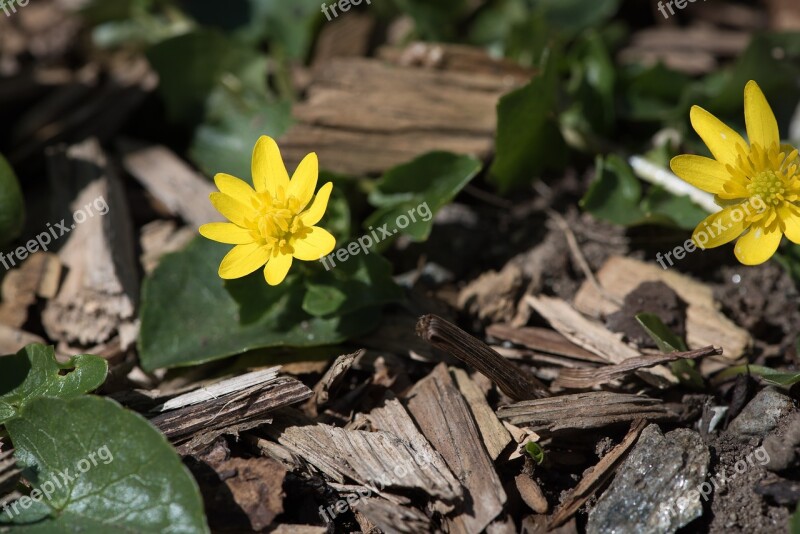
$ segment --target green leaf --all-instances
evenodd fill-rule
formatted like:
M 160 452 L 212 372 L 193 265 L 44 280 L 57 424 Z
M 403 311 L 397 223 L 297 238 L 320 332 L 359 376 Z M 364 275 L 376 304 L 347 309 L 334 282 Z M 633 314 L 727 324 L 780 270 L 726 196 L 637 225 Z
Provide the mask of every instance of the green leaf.
M 239 46 L 220 33 L 210 30 L 196 30 L 161 42 L 150 48 L 147 53 L 147 57 L 159 76 L 159 85 L 158 90 L 164 101 L 169 119 L 174 122 L 197 123 L 202 118 L 207 99 L 211 93 L 222 81 L 225 75 L 239 72 L 243 67 L 251 62 L 255 52 L 250 49 Z
M 386 239 L 385 235 L 377 229 L 382 227 L 392 235 L 402 233 L 408 235 L 413 241 L 425 241 L 432 231 L 434 215 L 448 203 L 477 175 L 481 168 L 481 162 L 472 157 L 444 152 L 433 152 L 421 156 L 412 161 L 389 170 L 380 179 L 369 197 L 370 204 L 378 208 L 364 223 L 364 228 L 380 239 Z
M 609 155 L 604 159 L 598 155 L 596 162 L 596 175 L 587 192 L 580 202 L 582 207 L 596 217 L 617 224 L 626 226 L 638 223 L 645 219 L 645 213 L 638 207 L 641 196 L 641 184 L 625 161 L 617 155 Z
M 80 355 L 72 357 L 68 362 L 62 364 L 57 361 L 53 347 L 36 343 L 26 346 L 14 355 L 0 357 L 0 424 L 16 416 L 19 410 L 35 399 L 42 397 L 72 398 L 94 390 L 104 383 L 108 370 L 107 361 L 99 356 L 89 355 Z
M 305 265 L 297 260 L 286 280 L 277 287 L 267 286 L 260 269 L 246 278 L 224 282 L 217 275 L 219 263 L 230 247 L 197 237 L 185 250 L 164 257 L 158 267 L 145 281 L 142 288 L 141 329 L 138 345 L 142 365 L 147 371 L 159 368 L 185 366 L 216 360 L 260 348 L 277 347 L 311 347 L 338 343 L 373 329 L 380 320 L 379 310 L 369 308 L 340 316 L 323 318 L 311 316 L 302 309 L 305 287 L 302 273 L 304 269 L 323 269 L 322 265 Z
M 613 17 L 619 9 L 620 0 L 600 0 L 589 2 L 582 0 L 534 0 L 534 6 L 543 12 L 550 28 L 572 35 L 576 34 L 590 27 L 598 27 Z
M 612 154 L 604 158 L 598 156 L 596 160 L 596 175 L 587 192 L 580 202 L 582 208 L 598 218 L 623 226 L 633 226 L 651 224 L 689 229 L 693 229 L 708 215 L 693 203 L 686 197 L 677 197 L 658 187 L 652 187 L 643 199 L 641 184 L 628 164 L 619 156 Z
M 535 462 L 540 465 L 543 463 L 545 457 L 545 453 L 543 448 L 537 443 L 532 441 L 530 441 L 526 444 L 525 449 L 526 451 Z
M 545 52 L 540 73 L 534 77 L 530 83 L 502 97 L 497 106 L 498 121 L 496 139 L 496 155 L 490 171 L 490 180 L 495 183 L 501 192 L 529 185 L 546 169 L 557 169 L 563 167 L 566 162 L 566 146 L 559 131 L 555 114 L 556 94 L 558 78 L 556 58 L 550 57 L 550 52 Z
M 780 371 L 764 366 L 744 364 L 739 366 L 731 367 L 720 372 L 714 378 L 715 381 L 722 381 L 741 374 L 753 374 L 761 377 L 769 384 L 781 387 L 790 387 L 795 384 L 800 382 L 800 372 L 786 372 Z
M 392 264 L 376 253 L 366 248 L 359 248 L 356 255 L 351 256 L 343 263 L 337 261 L 335 257 L 325 261 L 330 270 L 320 272 L 308 278 L 306 282 L 307 291 L 303 301 L 303 309 L 311 315 L 318 317 L 349 313 L 369 307 L 374 307 L 400 301 L 404 293 L 391 277 Z
M 18 237 L 22 232 L 25 220 L 24 199 L 16 175 L 6 159 L 0 154 L 0 246 L 6 245 Z
M 204 122 L 196 129 L 189 154 L 192 159 L 208 177 L 220 172 L 231 174 L 249 182 L 251 178 L 251 161 L 253 149 L 260 135 L 267 135 L 276 138 L 283 134 L 291 123 L 291 106 L 289 102 L 273 101 L 266 93 L 249 88 L 240 78 L 230 74 L 222 85 L 213 91 L 208 101 L 207 116 Z M 264 69 L 264 79 L 266 79 L 265 63 L 259 60 L 252 68 Z
M 688 350 L 684 341 L 672 332 L 661 320 L 657 315 L 649 313 L 640 313 L 634 317 L 653 340 L 661 351 L 667 353 L 679 351 L 680 352 Z
M 688 350 L 684 341 L 670 330 L 661 320 L 656 314 L 642 313 L 635 316 L 636 319 L 654 341 L 661 351 L 667 353 Z M 702 376 L 696 369 L 696 365 L 694 361 L 686 359 L 682 359 L 671 363 L 671 371 L 681 382 L 688 386 L 699 390 L 704 388 L 704 380 Z
M 24 476 L 34 488 L 30 498 L 39 500 L 23 511 L 24 498 L 16 504 L 19 514 L 15 514 L 13 505 L 0 514 L 0 522 L 13 522 L 15 531 L 48 533 L 59 532 L 105 533 L 114 531 L 195 533 L 209 532 L 204 516 L 202 499 L 196 483 L 167 439 L 142 417 L 105 398 L 85 396 L 70 400 L 43 398 L 26 405 L 19 416 L 6 425 Z

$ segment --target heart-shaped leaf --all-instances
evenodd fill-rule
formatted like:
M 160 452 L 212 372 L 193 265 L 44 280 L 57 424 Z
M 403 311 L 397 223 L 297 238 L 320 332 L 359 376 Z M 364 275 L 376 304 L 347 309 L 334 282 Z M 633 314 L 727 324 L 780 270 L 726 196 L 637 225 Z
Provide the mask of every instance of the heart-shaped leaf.
M 105 381 L 108 370 L 107 361 L 97 355 L 79 355 L 62 364 L 57 361 L 53 347 L 35 343 L 27 346 L 14 355 L 0 357 L 0 424 L 14 417 L 19 410 L 34 399 L 42 397 L 72 398 L 97 389 Z
M 313 317 L 302 309 L 306 289 L 302 273 L 303 268 L 323 269 L 321 265 L 309 266 L 297 265 L 282 284 L 274 287 L 267 285 L 260 270 L 246 278 L 226 282 L 220 279 L 217 272 L 220 261 L 230 247 L 199 238 L 182 251 L 166 256 L 143 285 L 139 350 L 142 366 L 148 370 L 164 367 L 186 366 L 216 360 L 255 349 L 273 347 L 312 347 L 338 343 L 373 329 L 380 320 L 380 311 L 373 308 L 327 318 Z
M 22 409 L 19 416 L 6 424 L 23 475 L 34 489 L 31 494 L 6 507 L 0 515 L 0 524 L 12 523 L 15 531 L 48 533 L 59 532 L 103 533 L 116 531 L 139 532 L 203 533 L 209 531 L 204 516 L 202 499 L 196 483 L 164 436 L 140 416 L 105 398 L 83 396 L 72 400 L 45 398 L 35 400 Z

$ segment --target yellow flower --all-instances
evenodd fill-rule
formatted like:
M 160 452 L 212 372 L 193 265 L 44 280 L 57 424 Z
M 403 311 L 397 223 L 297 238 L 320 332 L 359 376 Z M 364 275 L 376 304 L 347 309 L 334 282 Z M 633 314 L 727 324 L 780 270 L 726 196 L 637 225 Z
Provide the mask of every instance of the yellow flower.
M 797 204 L 800 197 L 800 180 L 798 151 L 789 145 L 781 145 L 776 119 L 763 93 L 755 81 L 748 81 L 744 91 L 745 120 L 749 145 L 739 134 L 702 108 L 695 106 L 691 109 L 690 118 L 693 127 L 713 155 L 714 159 L 692 155 L 679 155 L 670 162 L 673 172 L 688 183 L 715 195 L 715 200 L 723 209 L 704 220 L 693 232 L 693 241 L 701 248 L 717 247 L 738 238 L 733 252 L 742 264 L 757 265 L 766 261 L 776 252 L 783 234 L 794 243 L 800 243 L 800 209 Z
M 223 243 L 236 245 L 223 259 L 219 268 L 219 276 L 224 279 L 234 279 L 246 276 L 265 265 L 264 276 L 269 285 L 278 285 L 285 279 L 294 258 L 305 261 L 317 260 L 331 252 L 335 246 L 335 238 L 323 228 L 314 226 L 324 215 L 332 189 L 330 182 L 322 186 L 311 204 L 318 178 L 318 160 L 315 153 L 307 154 L 290 180 L 276 142 L 267 136 L 262 136 L 255 145 L 252 161 L 252 176 L 254 188 L 244 181 L 227 174 L 216 174 L 215 183 L 220 192 L 211 194 L 210 199 L 215 208 L 231 222 L 205 224 L 198 229 L 204 237 Z

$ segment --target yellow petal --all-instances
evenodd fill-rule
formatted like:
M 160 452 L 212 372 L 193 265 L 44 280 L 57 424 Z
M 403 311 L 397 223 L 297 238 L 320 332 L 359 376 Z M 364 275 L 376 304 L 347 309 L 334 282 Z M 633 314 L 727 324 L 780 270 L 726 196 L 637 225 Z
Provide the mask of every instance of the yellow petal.
M 336 244 L 335 238 L 326 230 L 320 227 L 312 227 L 310 233 L 306 235 L 303 239 L 295 241 L 293 244 L 294 251 L 293 256 L 299 260 L 308 261 L 315 261 L 331 253 Z
M 738 153 L 736 146 L 740 144 L 747 154 L 748 146 L 740 135 L 703 108 L 693 105 L 690 112 L 690 119 L 693 127 L 709 149 L 716 160 L 725 165 L 735 165 Z
M 292 264 L 292 256 L 287 254 L 280 254 L 277 256 L 273 256 L 268 262 L 264 270 L 264 275 L 267 282 L 270 286 L 275 286 L 281 283 L 285 278 Z
M 252 162 L 252 173 L 254 186 L 257 192 L 261 192 L 268 191 L 272 196 L 276 196 L 278 189 L 283 188 L 284 192 L 288 190 L 289 182 L 289 177 L 277 144 L 271 137 L 265 136 L 261 136 L 258 140 L 254 148 Z
M 250 244 L 236 245 L 223 259 L 219 268 L 219 276 L 224 279 L 234 279 L 246 276 L 259 268 L 266 263 L 269 258 L 269 250 L 266 248 L 255 243 Z
M 735 245 L 734 252 L 737 258 L 742 264 L 749 265 L 756 265 L 766 262 L 776 251 L 781 241 L 782 233 L 776 224 L 771 231 L 765 231 L 764 227 L 755 225 L 751 227 L 749 232 L 741 237 Z
M 212 204 L 221 214 L 233 223 L 242 227 L 246 227 L 246 218 L 252 218 L 256 215 L 251 208 L 235 200 L 229 196 L 223 193 L 211 193 L 209 197 Z
M 721 163 L 715 160 L 705 157 L 690 155 L 681 155 L 672 159 L 670 163 L 670 167 L 675 174 L 685 181 L 704 191 L 714 194 L 720 194 L 725 193 L 724 186 L 731 178 L 730 174 Z
M 245 244 L 253 242 L 254 240 L 249 230 L 243 228 L 231 223 L 211 223 L 200 226 L 199 233 L 208 239 L 222 243 L 229 244 Z
M 747 214 L 744 208 L 746 203 L 741 203 L 724 208 L 719 212 L 713 214 L 708 217 L 697 226 L 693 233 L 692 238 L 695 244 L 701 249 L 718 247 L 731 241 L 741 235 L 747 226 L 744 220 Z
M 328 182 L 319 189 L 310 208 L 301 214 L 300 218 L 304 225 L 308 226 L 312 226 L 318 223 L 323 217 L 328 205 L 329 199 L 333 186 L 332 182 Z
M 779 215 L 782 221 L 785 225 L 785 234 L 788 239 L 794 243 L 800 244 L 800 209 L 792 205 L 783 205 L 779 211 Z
M 312 197 L 316 188 L 318 177 L 318 159 L 316 153 L 310 153 L 301 162 L 294 173 L 288 190 L 289 196 L 295 196 L 300 202 L 299 210 L 304 209 Z
M 751 144 L 756 143 L 760 144 L 763 148 L 768 149 L 774 144 L 776 147 L 780 145 L 780 139 L 778 125 L 773 112 L 760 88 L 756 82 L 752 80 L 746 84 L 744 95 L 744 103 L 747 134 Z
M 223 173 L 219 173 L 214 178 L 215 184 L 220 191 L 246 206 L 252 207 L 257 200 L 256 194 L 252 187 L 242 180 L 233 176 Z

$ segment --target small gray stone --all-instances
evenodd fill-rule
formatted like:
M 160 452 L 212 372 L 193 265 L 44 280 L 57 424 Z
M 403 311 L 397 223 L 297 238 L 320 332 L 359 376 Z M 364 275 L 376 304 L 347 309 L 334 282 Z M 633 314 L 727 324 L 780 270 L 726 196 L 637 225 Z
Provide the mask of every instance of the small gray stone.
M 727 432 L 746 441 L 753 437 L 763 438 L 777 426 L 779 420 L 785 415 L 795 409 L 794 403 L 792 399 L 774 388 L 768 387 L 759 392 L 745 407 L 742 411 L 729 425 Z
M 697 488 L 705 481 L 710 455 L 699 434 L 689 429 L 678 429 L 663 435 L 657 425 L 651 423 L 642 433 L 634 448 L 618 470 L 612 483 L 588 515 L 587 534 L 607 534 L 672 533 L 702 515 L 702 506 Z

